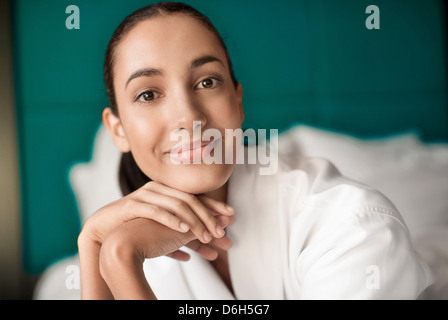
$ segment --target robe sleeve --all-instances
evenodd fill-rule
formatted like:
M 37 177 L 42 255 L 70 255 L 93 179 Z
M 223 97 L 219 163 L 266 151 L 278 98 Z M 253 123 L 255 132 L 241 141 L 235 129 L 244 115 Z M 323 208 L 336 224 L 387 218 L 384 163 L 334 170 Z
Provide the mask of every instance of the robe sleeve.
M 301 299 L 416 299 L 431 282 L 431 275 L 429 269 L 414 249 L 405 225 L 395 216 L 370 208 L 349 216 L 335 226 L 330 225 L 322 229 L 297 256 L 295 268 Z

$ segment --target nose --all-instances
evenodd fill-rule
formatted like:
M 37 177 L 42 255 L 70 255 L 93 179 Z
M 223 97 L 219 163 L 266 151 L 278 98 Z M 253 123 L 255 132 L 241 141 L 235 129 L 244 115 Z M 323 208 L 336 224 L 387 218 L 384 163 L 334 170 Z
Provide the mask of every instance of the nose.
M 198 126 L 200 121 L 201 128 L 201 132 L 207 123 L 207 119 L 206 115 L 202 111 L 199 102 L 195 101 L 193 97 L 187 92 L 179 92 L 173 100 L 168 117 L 171 118 L 170 125 L 171 132 L 176 131 L 187 130 L 192 137 L 193 135 L 193 130 Z

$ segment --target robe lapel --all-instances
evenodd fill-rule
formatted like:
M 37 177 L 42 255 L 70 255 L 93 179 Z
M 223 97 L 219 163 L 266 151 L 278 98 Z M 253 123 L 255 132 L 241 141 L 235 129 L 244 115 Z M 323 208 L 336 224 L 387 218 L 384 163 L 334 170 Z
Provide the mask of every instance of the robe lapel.
M 228 192 L 228 202 L 235 210 L 235 221 L 233 225 L 227 228 L 227 234 L 234 244 L 228 253 L 230 272 L 234 292 L 237 299 L 283 299 L 282 271 L 279 223 L 277 197 L 277 183 L 275 175 L 259 175 L 259 165 L 251 164 L 235 165 L 234 171 L 229 181 Z

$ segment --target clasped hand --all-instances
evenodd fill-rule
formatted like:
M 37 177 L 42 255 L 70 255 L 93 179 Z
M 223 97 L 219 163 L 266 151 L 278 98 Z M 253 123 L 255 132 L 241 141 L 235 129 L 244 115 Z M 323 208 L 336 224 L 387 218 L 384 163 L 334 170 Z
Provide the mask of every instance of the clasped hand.
M 78 238 L 78 242 L 81 270 L 81 281 L 82 297 L 86 299 L 100 299 L 115 298 L 136 299 L 143 298 L 152 299 L 156 298 L 145 278 L 142 268 L 144 259 L 165 255 L 180 260 L 188 260 L 190 256 L 179 248 L 186 246 L 196 251 L 210 261 L 217 257 L 217 249 L 228 250 L 231 245 L 230 239 L 226 238 L 224 229 L 233 222 L 233 208 L 221 202 L 204 195 L 193 195 L 165 186 L 152 180 L 136 191 L 98 210 L 86 221 Z

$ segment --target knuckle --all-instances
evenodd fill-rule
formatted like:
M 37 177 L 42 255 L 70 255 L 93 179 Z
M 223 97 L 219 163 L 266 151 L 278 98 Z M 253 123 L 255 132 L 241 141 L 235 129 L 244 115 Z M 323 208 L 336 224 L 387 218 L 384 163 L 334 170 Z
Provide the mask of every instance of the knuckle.
M 154 181 L 150 181 L 146 183 L 145 183 L 142 189 L 150 189 L 157 183 Z
M 177 199 L 175 199 L 173 204 L 174 208 L 179 211 L 185 211 L 187 208 L 187 206 L 184 201 Z
M 154 217 L 158 217 L 157 216 L 160 211 L 160 208 L 154 205 L 149 204 L 147 205 L 147 209 L 146 211 L 149 218 L 154 219 Z
M 125 214 L 131 213 L 133 208 L 135 204 L 135 202 L 132 197 L 127 199 L 123 199 L 123 200 L 120 204 L 121 207 L 119 211 L 124 213 Z
M 201 218 L 202 221 L 207 222 L 210 220 L 212 221 L 214 220 L 213 216 L 210 212 L 207 207 L 203 205 L 203 204 L 197 197 L 193 195 L 189 195 L 188 203 L 190 204 Z
M 199 223 L 196 224 L 193 229 L 193 233 L 199 237 L 199 238 L 203 237 L 203 235 L 207 230 L 203 224 L 199 222 Z
M 85 243 L 89 243 L 89 241 L 100 242 L 101 242 L 98 238 L 96 230 L 96 225 L 94 216 L 92 215 L 85 221 L 83 225 L 80 233 L 78 236 L 77 242 L 78 246 L 79 246 Z
M 218 221 L 216 217 L 208 210 L 207 211 L 207 215 L 206 219 L 209 223 L 218 224 Z
M 133 194 L 131 198 L 132 199 L 140 199 L 146 197 L 144 196 L 148 194 L 153 191 L 149 188 L 144 187 L 137 189 Z
M 202 207 L 203 205 L 201 201 L 194 195 L 190 194 L 186 195 L 186 202 L 187 202 L 193 205 L 194 206 L 200 206 Z
M 217 219 L 207 210 L 207 214 L 203 219 L 203 220 L 205 224 L 211 226 L 209 225 L 216 227 L 219 223 Z
M 196 196 L 192 194 L 186 194 L 185 197 L 186 201 L 194 203 L 198 203 L 199 201 L 197 197 L 198 196 Z

